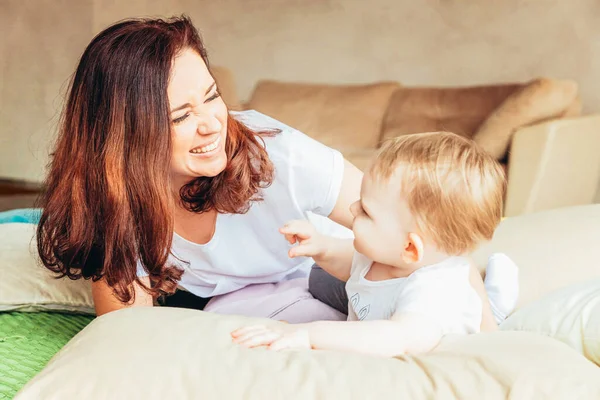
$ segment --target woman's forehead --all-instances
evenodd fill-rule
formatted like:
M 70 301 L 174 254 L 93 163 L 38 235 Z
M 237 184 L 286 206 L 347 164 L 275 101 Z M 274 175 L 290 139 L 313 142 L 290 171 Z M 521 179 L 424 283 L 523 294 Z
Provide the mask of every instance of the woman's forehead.
M 182 102 L 188 102 L 190 95 L 200 93 L 202 96 L 208 88 L 212 85 L 214 81 L 200 55 L 191 49 L 187 49 L 183 51 L 174 59 L 171 74 L 167 91 L 171 105 L 174 106 Z

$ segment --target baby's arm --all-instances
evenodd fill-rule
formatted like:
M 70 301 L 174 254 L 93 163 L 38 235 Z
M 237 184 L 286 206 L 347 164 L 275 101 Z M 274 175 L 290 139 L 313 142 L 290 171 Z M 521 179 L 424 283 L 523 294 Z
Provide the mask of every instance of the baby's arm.
M 336 321 L 320 321 L 306 325 L 311 345 L 314 349 L 348 351 L 387 357 L 391 357 L 408 353 L 418 353 L 430 351 L 438 344 L 443 332 L 436 322 L 426 317 L 416 314 L 405 313 L 396 315 L 390 320 L 340 322 Z
M 301 256 L 312 257 L 318 265 L 330 274 L 343 281 L 347 281 L 349 279 L 354 251 L 353 243 L 353 239 L 340 239 L 320 234 L 309 221 L 302 220 L 295 220 L 288 223 L 280 229 L 280 233 L 284 234 L 285 238 L 292 244 L 299 243 L 288 251 L 291 258 Z
M 232 333 L 235 342 L 248 347 L 262 346 L 266 345 L 275 350 L 297 347 L 310 347 L 314 349 L 327 350 L 347 351 L 379 356 L 391 357 L 408 353 L 415 353 L 426 352 L 434 348 L 442 337 L 441 327 L 433 320 L 418 314 L 405 313 L 396 315 L 390 320 L 344 322 L 340 321 L 320 321 L 311 323 L 294 325 L 285 325 L 280 328 L 252 327 L 240 329 Z

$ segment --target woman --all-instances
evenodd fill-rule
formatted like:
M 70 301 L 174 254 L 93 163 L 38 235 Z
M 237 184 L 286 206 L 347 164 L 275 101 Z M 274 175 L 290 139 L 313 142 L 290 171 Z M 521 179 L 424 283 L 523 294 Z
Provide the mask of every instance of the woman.
M 311 259 L 288 257 L 289 246 L 277 230 L 287 221 L 305 217 L 310 211 L 348 228 L 352 222 L 349 205 L 359 197 L 361 174 L 341 154 L 268 117 L 255 112 L 229 113 L 211 76 L 205 47 L 188 17 L 169 19 L 126 20 L 104 30 L 86 48 L 71 84 L 60 131 L 46 183 L 47 191 L 42 201 L 43 211 L 37 233 L 41 259 L 49 269 L 74 279 L 91 277 L 97 315 L 125 307 L 153 304 L 153 298 L 184 288 L 165 300 L 168 305 L 202 308 L 212 296 L 233 292 L 250 284 L 276 282 L 309 274 Z M 480 276 L 474 271 L 474 285 L 485 298 Z

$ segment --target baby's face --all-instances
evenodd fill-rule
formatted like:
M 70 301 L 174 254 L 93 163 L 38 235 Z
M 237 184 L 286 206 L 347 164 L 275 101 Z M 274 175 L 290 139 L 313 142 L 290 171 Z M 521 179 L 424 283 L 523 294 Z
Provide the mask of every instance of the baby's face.
M 406 202 L 402 197 L 398 181 L 393 175 L 388 181 L 374 179 L 371 173 L 366 173 L 363 178 L 361 189 L 361 199 L 350 206 L 354 219 L 352 228 L 355 236 L 354 245 L 357 251 L 374 261 L 384 264 L 400 267 L 404 266 L 401 258 L 408 234 L 416 229 L 416 224 Z

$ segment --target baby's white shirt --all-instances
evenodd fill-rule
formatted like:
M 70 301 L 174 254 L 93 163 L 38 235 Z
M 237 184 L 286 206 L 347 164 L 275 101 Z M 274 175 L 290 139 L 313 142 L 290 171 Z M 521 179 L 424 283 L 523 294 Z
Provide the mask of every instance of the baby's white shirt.
M 433 265 L 423 267 L 404 278 L 398 278 L 381 281 L 369 281 L 365 277 L 373 262 L 359 252 L 354 253 L 351 274 L 346 286 L 349 302 L 348 321 L 365 320 L 387 320 L 397 313 L 408 313 L 422 315 L 439 323 L 443 334 L 467 334 L 479 332 L 482 315 L 482 301 L 469 282 L 470 265 L 467 259 L 460 257 L 452 257 Z

